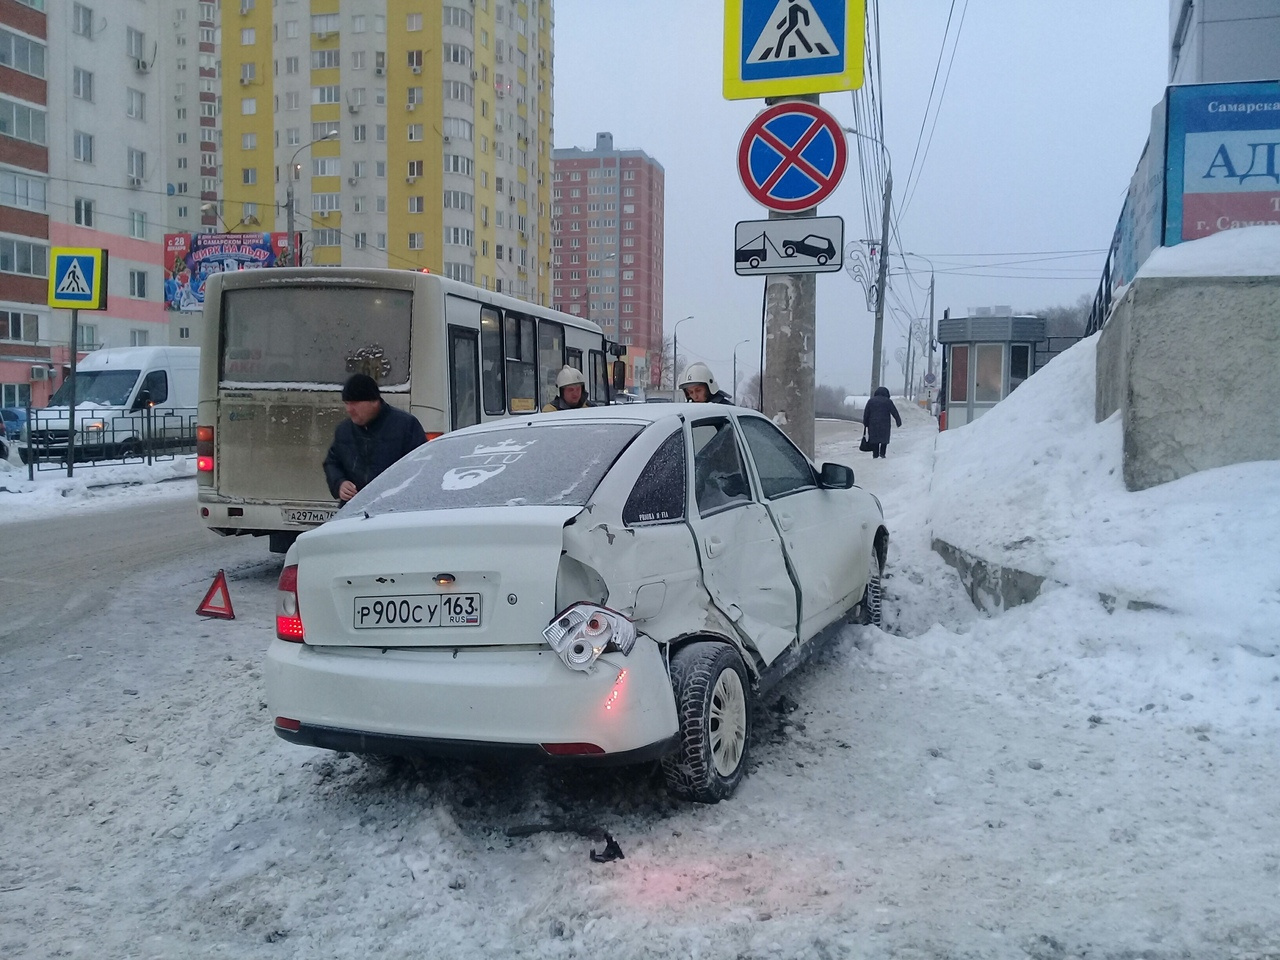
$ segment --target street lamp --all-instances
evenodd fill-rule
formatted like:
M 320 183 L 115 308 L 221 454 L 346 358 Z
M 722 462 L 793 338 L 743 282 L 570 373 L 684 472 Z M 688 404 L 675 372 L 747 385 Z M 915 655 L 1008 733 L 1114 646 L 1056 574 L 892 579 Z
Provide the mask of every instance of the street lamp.
M 859 132 L 849 127 L 841 127 L 845 132 L 857 137 L 869 140 L 879 145 L 883 152 L 886 166 L 881 238 L 879 251 L 880 255 L 878 268 L 877 295 L 874 326 L 871 394 L 880 386 L 881 374 L 881 357 L 883 338 L 883 324 L 887 277 L 887 261 L 892 185 L 891 157 L 887 146 L 879 139 Z
M 220 211 L 218 202 L 203 203 L 200 210 L 204 213 L 213 213 L 222 224 L 224 233 L 231 233 L 236 232 L 236 228 L 243 226 L 258 226 L 259 222 L 256 216 L 251 215 L 247 217 L 243 217 L 233 226 L 228 226 Z
M 294 221 L 294 172 L 295 162 L 298 154 L 316 143 L 333 139 L 338 136 L 338 130 L 332 130 L 324 135 L 298 147 L 294 152 L 289 162 L 287 170 L 287 196 L 286 205 L 288 237 L 286 247 L 289 254 L 289 265 L 294 266 L 298 265 L 295 248 Z
M 736 394 L 738 385 L 737 370 L 737 359 L 736 352 L 738 347 L 744 344 L 752 342 L 752 338 L 748 338 L 740 341 L 733 347 L 733 397 L 735 404 L 737 401 Z
M 934 373 L 933 369 L 935 344 L 934 339 L 935 268 L 930 259 L 921 255 L 905 251 L 902 258 L 913 257 L 929 262 L 931 274 L 929 292 L 929 322 L 928 341 L 925 345 L 928 352 L 928 358 L 927 371 L 931 381 Z M 927 393 L 931 395 L 934 387 L 927 385 Z
M 673 334 L 673 364 L 672 368 L 673 388 L 673 399 L 675 399 L 678 386 L 679 373 L 676 368 L 678 364 L 678 331 L 679 325 L 687 320 L 694 318 L 693 315 L 689 315 L 676 322 Z

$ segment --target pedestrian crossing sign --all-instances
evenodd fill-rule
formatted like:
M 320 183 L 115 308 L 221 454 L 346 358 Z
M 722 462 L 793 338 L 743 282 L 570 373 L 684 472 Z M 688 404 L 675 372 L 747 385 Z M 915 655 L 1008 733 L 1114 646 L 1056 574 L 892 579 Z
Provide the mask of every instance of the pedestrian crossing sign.
M 50 263 L 48 289 L 48 303 L 49 307 L 94 310 L 105 310 L 107 305 L 107 275 L 108 251 L 104 249 L 88 248 L 55 248 L 50 249 Z
M 724 97 L 730 100 L 802 95 L 858 89 L 862 85 L 865 0 L 726 0 L 724 54 Z

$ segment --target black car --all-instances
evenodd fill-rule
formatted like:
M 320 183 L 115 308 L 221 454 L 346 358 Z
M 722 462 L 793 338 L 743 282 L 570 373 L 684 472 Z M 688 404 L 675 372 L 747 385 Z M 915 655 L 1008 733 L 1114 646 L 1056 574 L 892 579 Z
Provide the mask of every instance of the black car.
M 818 235 L 810 234 L 799 240 L 788 241 L 784 242 L 783 251 L 785 256 L 792 257 L 798 254 L 813 258 L 820 265 L 824 265 L 835 256 L 835 246 L 829 238 Z

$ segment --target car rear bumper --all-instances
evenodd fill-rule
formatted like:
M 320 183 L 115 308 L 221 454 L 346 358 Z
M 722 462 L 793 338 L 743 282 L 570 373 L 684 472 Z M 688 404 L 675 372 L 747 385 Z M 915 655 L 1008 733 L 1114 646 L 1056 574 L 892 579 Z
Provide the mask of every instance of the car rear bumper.
M 274 532 L 302 533 L 337 515 L 337 505 L 331 501 L 313 502 L 303 501 L 265 504 L 248 502 L 220 496 L 205 488 L 197 488 L 198 515 L 204 525 L 223 535 L 258 534 Z M 291 519 L 292 516 L 306 516 L 307 520 Z
M 569 669 L 550 648 L 397 649 L 320 647 L 275 640 L 268 649 L 265 671 L 268 700 L 278 736 L 291 742 L 364 753 L 509 757 L 604 764 L 636 762 L 664 755 L 673 745 L 678 728 L 673 692 L 661 650 L 651 639 L 640 637 L 630 655 L 604 654 L 589 673 Z M 601 752 L 568 756 L 552 755 L 545 744 L 594 744 Z M 295 731 L 280 722 L 281 717 L 298 724 Z

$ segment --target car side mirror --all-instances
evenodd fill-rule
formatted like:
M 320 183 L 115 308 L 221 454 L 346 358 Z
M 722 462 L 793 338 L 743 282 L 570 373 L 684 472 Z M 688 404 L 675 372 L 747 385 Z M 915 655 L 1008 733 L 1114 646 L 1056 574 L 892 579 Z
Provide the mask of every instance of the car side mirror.
M 827 462 L 822 464 L 820 475 L 820 487 L 831 489 L 848 489 L 854 486 L 854 473 L 851 467 L 837 463 Z
M 139 391 L 132 408 L 134 410 L 141 410 L 147 408 L 151 403 L 151 394 L 149 390 L 145 389 Z
M 612 365 L 612 386 L 614 391 L 624 391 L 626 384 L 626 362 L 621 360 L 615 360 Z

